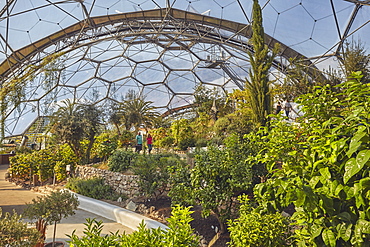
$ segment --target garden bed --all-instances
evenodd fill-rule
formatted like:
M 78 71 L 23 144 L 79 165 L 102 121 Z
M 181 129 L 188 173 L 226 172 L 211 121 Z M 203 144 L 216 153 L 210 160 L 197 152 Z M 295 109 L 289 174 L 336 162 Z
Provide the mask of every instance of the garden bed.
M 138 207 L 138 208 L 151 209 L 149 214 L 148 211 L 138 210 L 136 212 L 153 219 L 165 224 L 167 224 L 166 220 L 171 214 L 171 202 L 169 197 L 162 197 L 157 200 L 147 200 L 146 201 L 144 197 L 132 198 L 122 202 L 120 202 L 109 200 L 101 200 L 120 207 L 126 208 L 127 202 L 131 200 L 138 205 Z M 217 219 L 213 214 L 208 217 L 204 219 L 201 215 L 201 210 L 200 206 L 194 206 L 193 209 L 193 214 L 191 215 L 194 220 L 190 223 L 193 229 L 205 240 L 201 241 L 204 243 L 209 243 L 213 239 L 216 234 L 215 229 L 219 229 L 219 225 Z M 9 181 L 21 186 L 26 189 L 41 193 L 47 193 L 55 189 L 60 189 L 64 188 L 65 182 L 56 184 L 55 186 L 51 185 L 38 186 L 34 186 L 30 185 L 29 181 L 25 181 L 18 179 L 12 179 L 7 181 Z M 213 246 L 214 247 L 226 247 L 228 242 L 230 241 L 228 234 L 223 234 Z M 139 206 L 141 204 L 143 206 Z

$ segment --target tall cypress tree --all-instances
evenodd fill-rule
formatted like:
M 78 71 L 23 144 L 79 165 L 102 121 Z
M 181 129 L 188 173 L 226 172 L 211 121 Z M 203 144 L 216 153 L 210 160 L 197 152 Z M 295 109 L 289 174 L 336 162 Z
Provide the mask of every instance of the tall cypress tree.
M 253 12 L 252 33 L 251 42 L 253 46 L 254 54 L 248 52 L 250 59 L 251 68 L 250 71 L 250 78 L 246 80 L 246 89 L 248 93 L 249 102 L 253 113 L 254 119 L 256 123 L 265 126 L 267 122 L 267 115 L 272 114 L 272 106 L 271 83 L 268 74 L 272 64 L 273 60 L 277 53 L 279 47 L 277 46 L 273 49 L 272 54 L 270 54 L 267 46 L 264 42 L 264 31 L 262 23 L 262 15 L 261 8 L 257 0 L 253 0 Z

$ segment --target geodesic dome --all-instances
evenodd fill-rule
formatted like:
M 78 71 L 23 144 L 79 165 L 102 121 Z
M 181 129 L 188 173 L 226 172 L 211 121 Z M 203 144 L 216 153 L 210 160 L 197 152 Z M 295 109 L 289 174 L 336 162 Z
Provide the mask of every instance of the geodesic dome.
M 252 7 L 253 1 L 229 0 L 90 0 L 59 1 L 29 0 L 15 1 L 11 0 L 1 3 L 0 35 L 0 74 L 3 88 L 15 80 L 21 81 L 22 94 L 16 96 L 16 104 L 8 97 L 3 115 L 5 136 L 22 134 L 29 124 L 39 117 L 50 115 L 62 100 L 69 99 L 97 104 L 108 107 L 110 102 L 121 100 L 129 90 L 134 90 L 158 107 L 161 113 L 172 112 L 190 105 L 193 101 L 193 93 L 196 86 L 202 84 L 227 91 L 243 87 L 243 78 L 248 77 L 249 63 L 248 51 L 254 52 L 249 42 L 251 35 Z M 369 15 L 369 1 L 341 0 L 261 0 L 266 44 L 271 48 L 276 43 L 280 43 L 280 51 L 270 74 L 278 79 L 285 69 L 290 58 L 299 58 L 312 68 L 321 70 L 336 65 L 337 57 L 348 39 L 362 39 L 367 48 L 366 37 L 370 34 Z

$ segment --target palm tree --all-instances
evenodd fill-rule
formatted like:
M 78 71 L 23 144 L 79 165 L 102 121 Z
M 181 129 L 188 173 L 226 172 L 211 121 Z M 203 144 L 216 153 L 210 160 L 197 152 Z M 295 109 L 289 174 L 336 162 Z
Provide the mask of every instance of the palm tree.
M 80 143 L 84 136 L 84 127 L 81 120 L 82 115 L 81 112 L 82 110 L 80 105 L 73 102 L 69 99 L 65 99 L 67 100 L 62 101 L 62 106 L 52 115 L 51 128 L 51 132 L 55 134 L 59 142 L 63 143 L 67 143 L 75 153 L 76 157 L 81 157 L 82 152 Z
M 125 120 L 125 126 L 127 130 L 131 129 L 133 127 L 135 128 L 135 132 L 137 132 L 140 126 L 144 126 L 145 128 L 149 128 L 153 126 L 154 120 L 161 115 L 155 111 L 156 107 L 151 105 L 154 103 L 151 101 L 146 101 L 144 97 L 137 95 L 134 91 L 130 91 L 127 95 L 125 100 L 121 104 L 121 112 L 123 113 Z
M 120 131 L 121 126 L 124 122 L 124 115 L 119 104 L 118 103 L 114 103 L 110 106 L 110 110 L 108 114 L 108 120 L 116 129 L 119 136 L 121 135 L 121 129 Z
M 63 105 L 53 114 L 51 123 L 52 129 L 52 133 L 56 134 L 58 140 L 62 143 L 67 143 L 75 153 L 76 157 L 82 158 L 82 162 L 88 162 L 90 158 L 90 151 L 95 140 L 95 136 L 98 132 L 102 117 L 102 112 L 94 105 L 85 105 L 73 102 L 68 99 L 61 102 Z M 81 146 L 81 142 L 85 137 L 88 141 L 88 143 L 85 155 Z

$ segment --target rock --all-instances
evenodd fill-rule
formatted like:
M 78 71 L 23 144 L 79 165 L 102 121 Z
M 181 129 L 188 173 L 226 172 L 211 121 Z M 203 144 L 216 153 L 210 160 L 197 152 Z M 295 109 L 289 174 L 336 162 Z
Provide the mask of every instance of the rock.
M 208 246 L 208 242 L 203 238 L 201 240 L 201 246 L 204 247 L 202 246 L 207 247 Z
M 133 202 L 131 201 L 127 204 L 126 209 L 133 211 L 136 211 L 137 205 Z
M 286 217 L 290 217 L 292 216 L 288 213 L 284 211 L 282 212 L 282 216 Z

